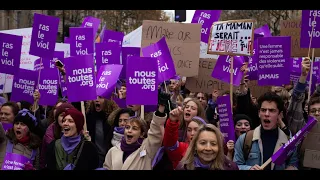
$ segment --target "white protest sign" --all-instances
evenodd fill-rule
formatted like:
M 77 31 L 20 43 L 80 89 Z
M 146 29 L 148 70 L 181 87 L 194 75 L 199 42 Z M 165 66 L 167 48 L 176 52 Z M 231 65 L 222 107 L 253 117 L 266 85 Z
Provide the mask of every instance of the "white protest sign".
M 254 20 L 246 19 L 248 20 L 239 20 L 221 21 L 213 23 L 212 28 L 211 26 L 210 36 L 208 44 L 208 54 L 228 55 L 235 56 L 252 56 L 253 47 L 254 31 Z

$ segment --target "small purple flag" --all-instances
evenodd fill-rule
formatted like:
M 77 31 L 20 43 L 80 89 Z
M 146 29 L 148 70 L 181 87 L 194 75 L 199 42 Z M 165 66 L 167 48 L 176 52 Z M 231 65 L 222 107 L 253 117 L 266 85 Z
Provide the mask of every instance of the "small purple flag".
M 70 56 L 75 56 L 86 55 L 94 53 L 94 45 L 93 28 L 88 28 L 74 27 L 70 27 Z
M 13 128 L 13 123 L 8 123 L 0 122 L 1 123 L 4 130 L 4 131 L 8 131 L 6 130 Z
M 0 72 L 2 73 L 14 75 L 15 73 L 19 71 L 22 43 L 23 36 L 19 36 L 15 35 L 0 33 L 0 51 L 1 49 L 0 58 L 1 62 L 0 67 Z
M 158 71 L 157 59 L 149 57 L 142 57 L 130 56 L 127 61 L 127 70 L 126 68 L 127 73 L 126 84 L 127 88 L 126 103 L 128 105 L 154 105 L 158 103 L 158 85 L 157 81 Z M 138 94 L 143 95 L 143 97 L 137 96 Z
M 256 34 L 261 36 L 264 37 L 272 37 L 271 31 L 270 30 L 268 26 L 268 24 L 266 24 L 254 30 L 255 36 L 256 38 Z
M 191 23 L 197 23 L 202 24 L 201 33 L 201 41 L 207 44 L 209 39 L 210 30 L 213 23 L 219 20 L 222 10 L 196 10 L 195 12 L 192 20 Z
M 142 48 L 142 52 L 144 57 L 152 57 L 157 58 L 158 66 L 158 83 L 161 83 L 175 76 L 176 74 L 176 72 L 173 60 L 166 42 L 165 37 L 162 37 L 159 41 L 146 47 Z
M 67 90 L 68 100 L 70 102 L 75 102 L 91 100 L 95 100 L 97 97 L 96 90 L 96 86 L 94 70 L 93 58 L 93 54 L 88 54 L 90 55 L 76 56 L 72 56 L 70 57 L 65 59 L 66 73 L 68 83 L 67 81 L 67 86 L 68 92 Z
M 6 155 L 3 160 L 3 164 L 2 165 L 1 170 L 23 170 L 25 166 L 25 165 L 30 159 L 22 155 L 13 153 L 6 153 Z
M 302 10 L 301 33 L 300 31 L 300 48 L 309 48 L 310 40 L 312 36 L 311 48 L 320 48 L 320 25 L 319 27 L 320 22 L 319 13 L 320 15 L 320 10 Z M 312 33 L 312 27 L 314 24 L 314 30 Z
M 109 30 L 105 30 L 103 40 L 102 42 L 119 42 L 119 46 L 122 47 L 123 37 L 124 39 L 124 33 L 122 32 L 115 31 Z
M 97 95 L 109 99 L 112 94 L 115 88 L 120 74 L 123 66 L 121 65 L 117 65 L 111 64 L 113 65 L 104 65 L 100 66 L 99 70 L 96 77 L 97 82 L 96 85 Z
M 232 57 L 230 56 L 224 55 L 220 55 L 214 68 L 211 75 L 214 78 L 218 79 L 222 81 L 230 84 L 230 75 L 231 67 L 230 63 L 232 59 Z M 241 80 L 243 76 L 243 72 L 241 71 L 240 70 L 243 65 L 244 61 L 243 57 L 241 56 L 233 56 L 233 81 L 233 85 L 238 86 L 240 85 Z
M 19 69 L 18 73 L 15 75 L 14 76 L 13 82 L 11 99 L 9 100 L 16 102 L 24 100 L 30 103 L 32 103 L 34 102 L 33 95 L 38 79 L 38 72 L 36 71 L 27 70 L 23 69 Z
M 85 17 L 82 23 L 81 27 L 88 28 L 93 28 L 93 37 L 95 37 L 100 25 L 100 19 L 94 17 L 88 16 L 86 17 Z
M 58 99 L 58 86 L 59 81 L 58 76 L 59 74 L 58 69 L 54 68 L 50 68 L 47 64 L 47 66 L 45 65 L 43 70 L 40 71 L 40 79 L 38 87 L 41 97 L 39 101 L 39 105 L 45 105 L 54 106 L 56 103 Z
M 120 64 L 120 59 L 121 47 L 117 44 L 119 43 L 111 42 L 107 42 L 105 43 L 97 43 L 95 44 L 96 52 L 96 62 L 97 70 L 99 70 L 102 65 L 111 64 Z
M 217 98 L 218 110 L 217 108 L 220 120 L 220 129 L 225 138 L 225 142 L 227 142 L 230 140 L 236 141 L 235 140 L 235 134 L 233 118 L 232 114 L 232 110 L 230 100 L 230 96 L 228 95 L 224 96 L 221 96 Z
M 54 53 L 59 24 L 59 18 L 57 17 L 40 14 L 35 13 L 34 16 L 32 32 L 30 48 L 29 54 L 32 55 L 40 57 L 52 58 Z
M 121 79 L 125 79 L 126 77 L 126 73 L 127 61 L 128 57 L 132 56 L 136 56 L 140 57 L 140 48 L 136 47 L 122 47 L 122 64 L 123 66 L 122 71 L 120 77 Z
M 105 24 L 101 30 L 100 34 L 99 35 L 99 41 L 96 43 L 101 43 L 104 37 L 104 35 L 106 26 Z
M 289 139 L 287 143 L 286 143 L 274 154 L 273 154 L 271 158 L 273 163 L 277 164 L 275 165 L 280 165 L 284 163 L 289 156 L 293 153 L 304 138 L 312 128 L 316 123 L 317 125 L 317 120 L 313 117 L 309 116 L 307 124 L 300 130 L 291 138 Z
M 290 64 L 291 50 L 291 36 L 278 36 L 276 37 L 264 37 L 258 39 L 258 47 L 257 51 L 258 55 L 258 65 L 259 69 L 258 74 L 259 79 L 258 80 L 258 85 L 261 86 L 269 85 L 280 86 L 290 84 L 290 68 L 291 62 Z

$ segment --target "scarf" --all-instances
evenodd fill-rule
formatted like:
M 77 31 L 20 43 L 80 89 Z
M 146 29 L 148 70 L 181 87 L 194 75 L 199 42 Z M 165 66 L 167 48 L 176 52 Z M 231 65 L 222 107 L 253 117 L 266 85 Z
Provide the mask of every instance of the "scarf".
M 124 162 L 128 156 L 132 154 L 135 151 L 140 148 L 141 145 L 144 139 L 145 138 L 140 138 L 135 142 L 132 144 L 127 144 L 124 136 L 121 141 L 121 146 L 120 146 L 122 151 L 124 152 L 123 161 Z
M 81 135 L 80 135 L 73 137 L 65 137 L 64 134 L 61 138 L 61 143 L 63 148 L 65 152 L 67 152 L 68 155 L 77 147 L 81 140 Z
M 25 146 L 27 146 L 29 144 L 30 140 L 30 136 L 28 135 L 27 135 L 22 138 L 17 140 L 17 142 Z
M 211 164 L 207 165 L 202 164 L 197 156 L 196 158 L 195 156 L 194 163 L 195 168 L 210 169 Z
M 114 127 L 114 131 L 119 134 L 124 134 L 124 132 L 125 128 L 123 127 Z

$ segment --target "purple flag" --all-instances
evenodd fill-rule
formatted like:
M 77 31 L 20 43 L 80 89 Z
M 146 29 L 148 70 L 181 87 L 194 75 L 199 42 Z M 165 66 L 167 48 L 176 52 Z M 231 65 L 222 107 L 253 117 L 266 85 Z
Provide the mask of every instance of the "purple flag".
M 22 155 L 13 153 L 6 153 L 6 155 L 3 160 L 3 164 L 2 165 L 1 170 L 23 170 L 25 166 L 25 165 L 30 159 Z
M 94 17 L 89 16 L 85 17 L 82 23 L 81 27 L 87 28 L 85 27 L 93 28 L 93 37 L 95 37 L 100 25 L 100 19 Z
M 64 37 L 64 43 L 66 44 L 70 44 L 70 38 L 68 37 Z
M 100 34 L 99 35 L 99 41 L 96 43 L 101 43 L 104 37 L 104 35 L 106 26 L 105 24 L 101 30 Z
M 127 88 L 126 105 L 153 105 L 158 103 L 158 85 L 157 80 L 158 72 L 157 59 L 149 57 L 140 57 L 132 56 L 128 58 L 127 65 L 127 70 L 126 68 L 127 73 L 126 84 Z M 143 95 L 143 97 L 137 96 L 138 94 Z
M 95 100 L 97 97 L 96 90 L 96 86 L 94 70 L 93 58 L 93 54 L 88 54 L 90 55 L 76 56 L 71 56 L 73 57 L 66 58 L 65 62 L 66 70 L 67 86 L 68 92 L 67 90 L 68 101 L 71 102 L 75 102 L 91 100 Z
M 124 33 L 122 32 L 115 31 L 109 30 L 105 30 L 104 35 L 102 42 L 119 42 L 119 46 L 122 47 L 123 37 L 124 39 Z
M 116 97 L 113 98 L 113 99 L 120 108 L 127 108 L 126 101 L 126 99 L 120 99 Z
M 97 77 L 96 80 L 97 80 L 96 87 L 97 95 L 109 99 L 112 94 L 114 90 L 123 66 L 121 65 L 117 65 L 111 64 L 113 65 L 103 65 L 100 67 L 96 77 Z
M 301 74 L 301 66 L 302 58 L 290 58 L 291 69 L 290 72 L 290 81 L 291 81 L 295 84 L 297 83 Z
M 210 31 L 211 27 L 213 23 L 219 20 L 222 10 L 196 10 L 195 12 L 192 20 L 191 23 L 197 23 L 202 24 L 201 35 L 201 41 L 205 43 L 208 43 Z
M 310 40 L 312 36 L 311 48 L 320 48 L 320 25 L 319 27 L 320 22 L 320 18 L 318 17 L 320 12 L 320 10 L 302 10 L 301 33 L 300 31 L 300 48 L 309 48 Z M 312 27 L 314 24 L 314 29 L 312 33 Z
M 287 143 L 286 143 L 274 154 L 273 154 L 271 158 L 273 163 L 277 164 L 275 165 L 280 165 L 284 163 L 287 158 L 293 153 L 304 138 L 312 128 L 316 123 L 317 125 L 317 120 L 313 117 L 311 117 L 309 116 L 307 124 L 300 130 L 291 138 L 289 139 Z
M 224 55 L 220 55 L 214 68 L 211 75 L 214 78 L 218 79 L 222 81 L 230 84 L 230 75 L 231 67 L 230 63 L 232 58 L 231 57 L 231 56 Z M 242 56 L 233 56 L 233 85 L 239 86 L 242 78 L 243 76 L 243 72 L 241 71 L 240 70 L 244 62 L 244 60 Z
M 175 76 L 176 74 L 176 72 L 173 60 L 166 42 L 165 37 L 163 37 L 156 43 L 152 44 L 149 46 L 142 48 L 142 52 L 144 57 L 152 57 L 157 58 L 158 66 L 158 82 L 161 83 Z
M 38 79 L 38 72 L 36 71 L 27 70 L 23 69 L 19 69 L 18 73 L 15 75 L 14 76 L 12 90 L 11 101 L 17 102 L 22 100 L 32 103 L 34 102 L 33 95 Z
M 254 40 L 253 49 L 253 56 L 248 56 L 248 70 L 249 68 L 248 75 L 249 75 L 248 78 L 250 80 L 258 80 L 258 53 L 256 53 L 256 51 L 258 47 L 258 41 L 256 40 Z
M 44 68 L 42 60 L 42 58 L 39 58 L 35 60 L 34 63 L 34 69 L 35 71 L 39 71 L 39 70 Z
M 50 68 L 56 68 L 55 63 L 57 60 L 60 60 L 63 64 L 64 60 L 64 51 L 55 51 L 54 53 L 54 57 L 53 57 L 51 61 L 50 59 Z
M 225 142 L 227 142 L 230 140 L 236 141 L 235 140 L 235 134 L 233 118 L 232 114 L 232 110 L 230 100 L 230 96 L 228 95 L 224 96 L 221 96 L 217 98 L 218 110 L 217 108 L 220 120 L 220 129 L 225 138 Z
M 128 57 L 132 56 L 136 56 L 140 57 L 140 48 L 136 47 L 122 47 L 122 64 L 123 66 L 122 71 L 120 77 L 121 79 L 125 79 L 126 77 L 126 73 L 127 61 Z
M 49 66 L 45 66 L 45 68 L 41 71 L 40 72 L 40 79 L 38 87 L 41 97 L 39 101 L 39 105 L 45 105 L 54 106 L 58 99 L 58 82 L 59 84 L 58 75 L 58 69 L 54 68 L 50 68 Z
M 259 79 L 258 80 L 258 85 L 261 86 L 269 85 L 280 86 L 290 84 L 290 64 L 291 50 L 291 37 L 289 36 L 283 37 L 278 36 L 276 37 L 266 37 L 258 39 L 258 47 L 257 51 L 258 55 L 258 65 L 259 69 L 258 74 Z
M 6 130 L 13 128 L 13 123 L 8 123 L 0 122 L 1 123 L 4 130 L 4 131 L 8 131 Z
M 14 75 L 15 73 L 19 71 L 22 43 L 23 36 L 19 36 L 8 34 L 0 33 L 0 43 L 1 47 L 0 48 L 1 52 L 0 57 L 1 61 L 0 68 L 0 72 L 2 73 Z
M 35 13 L 34 16 L 32 32 L 30 48 L 29 54 L 32 55 L 41 57 L 52 58 L 55 48 L 59 24 L 59 18 L 57 17 L 40 14 Z
M 94 53 L 94 47 L 93 28 L 88 28 L 74 27 L 70 27 L 70 56 L 75 56 L 86 55 Z
M 256 38 L 256 34 L 261 36 L 264 37 L 272 37 L 271 32 L 268 26 L 268 24 L 266 24 L 254 30 L 255 36 Z
M 117 44 L 119 43 L 111 42 L 107 42 L 105 43 L 97 43 L 95 44 L 96 52 L 96 62 L 97 70 L 99 70 L 102 65 L 111 64 L 120 64 L 120 57 L 121 47 Z

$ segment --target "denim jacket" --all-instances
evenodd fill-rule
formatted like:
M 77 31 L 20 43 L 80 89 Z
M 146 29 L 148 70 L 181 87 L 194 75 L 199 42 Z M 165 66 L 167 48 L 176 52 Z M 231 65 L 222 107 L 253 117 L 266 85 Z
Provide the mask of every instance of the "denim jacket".
M 254 130 L 252 142 L 252 147 L 250 153 L 249 153 L 247 161 L 245 161 L 243 153 L 243 147 L 245 136 L 245 134 L 242 134 L 238 139 L 235 145 L 235 150 L 234 157 L 233 161 L 237 164 L 240 170 L 248 170 L 253 166 L 257 164 L 257 165 L 261 166 L 263 163 L 263 152 L 262 154 L 263 144 L 260 136 L 261 134 L 260 130 L 261 126 L 261 125 L 254 129 Z M 297 150 L 295 149 L 293 153 L 288 160 L 286 160 L 284 164 L 280 165 L 275 165 L 273 162 L 271 165 L 271 169 L 274 170 L 283 170 L 287 168 L 288 166 L 292 166 L 296 168 L 297 170 L 298 163 Z M 273 154 L 281 148 L 281 146 L 285 144 L 288 140 L 287 136 L 286 135 L 282 130 L 278 128 L 279 133 L 277 142 L 275 148 L 274 152 Z

